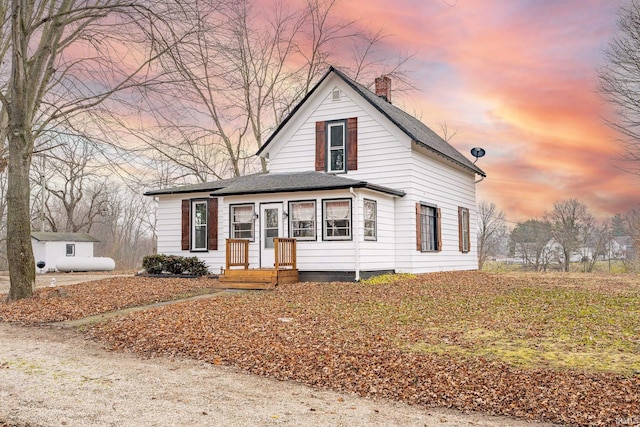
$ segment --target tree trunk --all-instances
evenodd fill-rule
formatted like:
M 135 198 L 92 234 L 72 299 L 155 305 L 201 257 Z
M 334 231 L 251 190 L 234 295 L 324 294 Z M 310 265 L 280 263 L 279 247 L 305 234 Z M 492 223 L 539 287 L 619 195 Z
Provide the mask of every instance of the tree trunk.
M 31 160 L 32 144 L 30 140 L 31 136 L 29 131 L 12 132 L 9 137 L 9 155 L 7 200 L 8 204 L 7 217 L 7 256 L 9 260 L 10 290 L 8 300 L 14 300 L 31 297 L 35 286 L 35 263 L 31 244 L 30 215 L 30 199 L 29 174 Z
M 26 58 L 28 43 L 25 36 L 25 18 L 26 2 L 14 0 L 12 4 L 11 26 L 12 36 L 11 94 L 8 105 L 9 145 L 7 204 L 7 255 L 9 262 L 10 288 L 8 299 L 13 300 L 31 297 L 35 286 L 35 265 L 31 242 L 30 223 L 30 187 L 29 174 L 34 144 L 31 123 L 31 111 L 29 99 L 27 95 L 27 62 Z

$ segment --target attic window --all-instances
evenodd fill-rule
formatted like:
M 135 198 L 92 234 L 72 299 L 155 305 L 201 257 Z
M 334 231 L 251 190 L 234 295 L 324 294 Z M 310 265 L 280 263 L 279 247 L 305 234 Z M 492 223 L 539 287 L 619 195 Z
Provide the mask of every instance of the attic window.
M 332 91 L 332 101 L 339 101 L 341 97 L 341 93 L 339 89 L 338 90 L 337 88 Z

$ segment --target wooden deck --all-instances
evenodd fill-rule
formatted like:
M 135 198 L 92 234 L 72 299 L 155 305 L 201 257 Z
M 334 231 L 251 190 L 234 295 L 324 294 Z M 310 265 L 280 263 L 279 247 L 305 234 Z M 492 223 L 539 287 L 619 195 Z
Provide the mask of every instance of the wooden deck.
M 298 271 L 291 269 L 284 269 L 278 270 L 274 269 L 255 269 L 229 270 L 219 277 L 220 286 L 224 288 L 237 289 L 272 289 L 279 284 L 298 283 Z
M 298 283 L 299 277 L 296 262 L 296 239 L 282 238 L 275 238 L 274 242 L 275 260 L 274 268 L 249 268 L 248 253 L 249 241 L 242 239 L 226 239 L 226 268 L 223 274 L 219 276 L 220 287 L 230 289 L 272 289 L 279 284 Z

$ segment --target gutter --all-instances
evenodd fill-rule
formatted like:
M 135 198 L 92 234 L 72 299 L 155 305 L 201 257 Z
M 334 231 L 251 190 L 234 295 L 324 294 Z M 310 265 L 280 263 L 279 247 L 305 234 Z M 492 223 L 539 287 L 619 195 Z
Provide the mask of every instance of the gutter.
M 354 234 L 355 244 L 355 281 L 358 282 L 360 281 L 360 245 L 359 232 L 360 228 L 359 226 L 360 222 L 359 221 L 360 217 L 359 212 L 360 212 L 359 205 L 359 195 L 354 191 L 353 186 L 349 188 L 350 193 L 354 196 L 355 200 L 355 227 L 351 227 L 355 230 Z

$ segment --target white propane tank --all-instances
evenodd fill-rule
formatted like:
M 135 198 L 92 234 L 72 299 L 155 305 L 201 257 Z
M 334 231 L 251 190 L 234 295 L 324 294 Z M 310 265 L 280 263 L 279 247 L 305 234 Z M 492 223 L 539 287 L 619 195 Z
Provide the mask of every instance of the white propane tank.
M 63 272 L 70 272 L 74 271 L 78 272 L 93 271 L 112 271 L 115 267 L 115 263 L 113 259 L 106 257 L 59 257 L 56 261 L 56 270 Z

